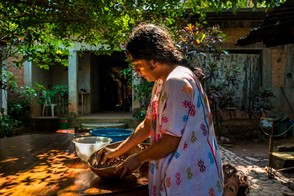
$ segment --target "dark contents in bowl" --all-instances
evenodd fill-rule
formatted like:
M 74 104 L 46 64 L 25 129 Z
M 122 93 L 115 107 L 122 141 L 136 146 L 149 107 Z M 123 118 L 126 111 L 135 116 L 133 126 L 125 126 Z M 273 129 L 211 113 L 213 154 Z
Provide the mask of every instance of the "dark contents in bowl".
M 101 164 L 100 160 L 104 159 L 103 158 L 103 152 L 100 156 L 99 150 L 93 153 L 90 157 L 88 161 L 88 165 L 89 165 L 91 170 L 97 175 L 102 178 L 107 179 L 115 178 L 119 178 L 122 171 L 114 172 L 116 170 L 116 166 L 126 159 L 131 155 L 135 153 L 138 153 L 144 150 L 150 146 L 150 144 L 139 144 L 124 154 L 116 158 L 111 159 L 102 164 Z M 107 145 L 106 147 L 110 148 L 114 148 L 118 146 L 121 142 L 118 142 Z M 129 171 L 125 176 L 129 175 L 133 172 Z
M 109 160 L 106 163 L 102 164 L 98 162 L 100 161 L 95 161 L 93 165 L 94 168 L 103 168 L 116 166 L 125 160 L 128 156 L 125 154 L 122 155 L 118 157 L 114 158 L 113 158 Z

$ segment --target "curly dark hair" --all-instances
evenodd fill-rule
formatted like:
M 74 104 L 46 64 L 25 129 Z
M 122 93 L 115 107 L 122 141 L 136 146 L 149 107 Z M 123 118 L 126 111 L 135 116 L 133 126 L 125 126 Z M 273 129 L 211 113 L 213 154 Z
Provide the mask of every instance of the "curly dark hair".
M 132 56 L 133 60 L 134 59 L 155 60 L 161 63 L 174 64 L 186 64 L 182 54 L 175 46 L 174 42 L 165 28 L 157 25 L 151 24 L 147 24 L 143 23 L 136 26 L 128 41 L 126 46 L 127 54 Z
M 223 163 L 224 180 L 225 182 L 223 183 L 227 184 L 225 183 L 229 180 L 228 179 L 232 178 L 236 179 L 236 180 L 238 184 L 238 191 L 236 195 L 237 196 L 247 196 L 249 193 L 249 184 L 247 176 L 241 171 L 239 170 L 233 165 L 229 163 Z

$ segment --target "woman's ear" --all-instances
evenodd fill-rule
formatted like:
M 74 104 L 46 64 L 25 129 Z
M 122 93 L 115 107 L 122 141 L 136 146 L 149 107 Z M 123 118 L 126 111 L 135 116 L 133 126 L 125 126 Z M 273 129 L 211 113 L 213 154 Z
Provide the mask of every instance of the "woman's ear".
M 158 65 L 158 61 L 152 60 L 151 61 L 151 68 L 152 70 L 156 68 Z

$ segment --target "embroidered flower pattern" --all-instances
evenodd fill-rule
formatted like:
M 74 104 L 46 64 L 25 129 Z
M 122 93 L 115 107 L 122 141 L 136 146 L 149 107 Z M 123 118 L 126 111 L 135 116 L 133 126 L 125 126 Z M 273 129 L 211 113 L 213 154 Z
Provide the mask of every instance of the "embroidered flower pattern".
M 194 143 L 198 140 L 197 139 L 195 131 L 192 131 L 191 142 Z
M 160 80 L 155 83 L 155 87 L 152 96 L 151 104 L 146 115 L 151 121 L 151 132 L 150 130 L 151 141 L 155 142 L 161 139 L 163 134 L 173 135 L 177 137 L 181 136 L 180 145 L 174 153 L 162 159 L 150 162 L 149 174 L 150 178 L 149 184 L 151 189 L 149 195 L 165 195 L 174 191 L 178 191 L 185 190 L 187 182 L 193 184 L 190 191 L 197 192 L 199 189 L 199 195 L 208 195 L 210 196 L 221 195 L 222 191 L 222 179 L 221 172 L 210 175 L 216 170 L 214 166 L 221 168 L 219 161 L 221 160 L 216 149 L 217 145 L 217 140 L 215 139 L 211 112 L 205 94 L 199 81 L 195 79 L 195 75 L 187 69 L 183 72 L 175 72 L 169 76 L 163 86 Z M 213 144 L 209 150 L 206 149 L 207 143 Z M 199 181 L 208 182 L 203 184 L 199 188 Z M 196 176 L 195 172 L 200 172 L 204 174 Z M 203 120 L 197 117 L 205 116 Z M 193 168 L 189 163 L 194 163 Z M 191 150 L 192 154 L 186 154 Z M 203 154 L 207 156 L 201 159 Z M 196 121 L 196 117 L 201 120 Z M 206 176 L 210 176 L 208 180 Z
M 153 175 L 154 174 L 155 164 L 151 163 L 150 166 L 150 171 Z
M 211 152 L 208 153 L 208 157 L 209 159 L 211 164 L 214 164 L 214 158 Z
M 166 187 L 170 188 L 172 186 L 171 179 L 172 178 L 168 177 L 166 179 L 165 185 L 166 183 Z
M 176 172 L 175 179 L 176 177 L 176 184 L 179 185 L 181 184 L 181 176 L 179 172 Z
M 158 112 L 158 101 L 153 101 L 152 104 L 152 119 L 156 119 Z
M 219 193 L 220 192 L 221 192 L 223 188 L 222 186 L 222 182 L 219 180 L 217 180 L 217 185 L 216 185 Z
M 180 154 L 177 150 L 174 154 L 174 156 L 177 160 L 180 156 Z
M 185 100 L 184 102 L 183 100 L 183 107 L 188 108 L 192 107 L 191 106 L 191 101 L 189 101 Z
M 206 128 L 205 124 L 201 124 L 201 129 L 204 136 L 206 136 L 208 132 Z
M 187 85 L 183 87 L 182 90 L 183 92 L 191 94 L 192 92 L 192 87 L 188 85 Z
M 192 170 L 189 166 L 189 169 L 188 167 L 186 171 L 187 177 L 188 178 L 186 179 L 191 180 L 193 176 Z
M 167 92 L 164 92 L 161 96 L 161 102 L 163 103 L 167 98 Z
M 159 132 L 157 135 L 156 133 L 155 141 L 159 141 L 161 138 L 161 134 Z
M 199 160 L 198 163 L 198 165 L 200 172 L 205 172 L 206 171 L 206 167 L 203 160 Z
M 165 116 L 163 116 L 162 119 L 162 123 L 167 123 L 168 122 L 168 118 Z
M 188 118 L 187 114 L 186 116 L 185 114 L 182 119 L 183 122 L 187 122 Z
M 200 108 L 201 104 L 201 98 L 202 97 L 198 96 L 197 103 L 197 108 Z
M 183 135 L 184 131 L 184 129 L 181 129 L 180 133 L 181 131 L 181 135 Z
M 208 195 L 211 196 L 215 196 L 215 193 L 213 188 L 211 187 L 209 190 Z
M 192 104 L 190 108 L 189 116 L 190 115 L 191 116 L 195 116 L 196 114 L 195 106 Z
M 157 189 L 155 185 L 152 187 L 152 195 L 155 196 L 156 196 L 156 189 Z
M 188 145 L 186 141 L 185 142 L 183 148 L 183 150 L 186 150 L 188 147 Z

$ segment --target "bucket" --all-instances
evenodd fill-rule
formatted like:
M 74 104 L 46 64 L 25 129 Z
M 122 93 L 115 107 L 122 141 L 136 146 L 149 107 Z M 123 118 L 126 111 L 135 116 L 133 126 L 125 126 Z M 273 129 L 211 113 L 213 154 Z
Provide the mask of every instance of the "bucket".
M 133 130 L 118 128 L 104 128 L 102 129 L 96 129 L 90 130 L 90 134 L 93 136 L 108 137 L 112 139 L 112 143 L 124 140 L 128 137 L 133 133 Z
M 57 121 L 58 125 L 58 129 L 68 129 L 70 125 L 70 118 L 58 118 Z

